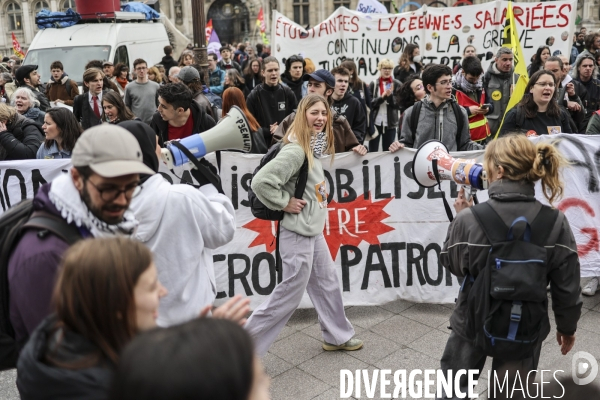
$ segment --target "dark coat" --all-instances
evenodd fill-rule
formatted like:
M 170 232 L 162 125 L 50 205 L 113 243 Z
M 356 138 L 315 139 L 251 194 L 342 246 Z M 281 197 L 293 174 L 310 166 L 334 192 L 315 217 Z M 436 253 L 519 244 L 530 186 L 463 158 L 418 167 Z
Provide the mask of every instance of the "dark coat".
M 401 81 L 394 79 L 392 81 L 392 95 L 391 95 L 385 99 L 379 95 L 379 82 L 380 78 L 377 78 L 376 80 L 370 83 L 369 88 L 372 97 L 371 104 L 370 126 L 374 127 L 375 120 L 379 110 L 379 108 L 383 102 L 386 102 L 387 110 L 387 128 L 398 128 L 399 116 L 399 104 L 397 104 L 395 96 L 393 94 L 397 92 L 401 85 Z
M 46 361 L 47 354 L 52 351 L 54 356 L 62 362 L 73 362 L 88 354 L 92 354 L 98 351 L 97 347 L 86 338 L 72 331 L 63 329 L 60 335 L 61 341 L 59 345 L 55 332 L 56 316 L 51 316 L 44 320 L 33 333 L 30 340 L 23 349 L 17 365 L 18 376 L 17 385 L 22 400 L 54 399 L 71 400 L 81 399 L 94 400 L 108 400 L 112 380 L 115 368 L 110 362 L 102 361 L 88 368 L 74 369 L 61 368 L 50 364 Z
M 216 124 L 213 118 L 208 115 L 200 106 L 196 101 L 192 101 L 190 107 L 194 124 L 192 133 L 201 133 L 215 126 Z M 168 140 L 168 121 L 164 121 L 158 112 L 155 112 L 150 125 L 157 135 L 159 139 L 159 143 L 161 147 L 164 147 L 164 143 Z
M 7 124 L 7 130 L 0 133 L 0 160 L 13 160 L 36 159 L 36 155 L 39 148 L 45 140 L 45 136 L 39 124 L 19 114 L 16 114 L 14 122 Z
M 161 61 L 161 63 L 164 67 L 166 76 L 168 76 L 170 68 L 175 66 L 179 66 L 177 61 L 173 59 L 173 57 L 169 55 L 170 56 L 164 56 Z
M 96 116 L 92 108 L 89 103 L 88 91 L 82 94 L 75 97 L 73 107 L 73 113 L 76 118 L 81 124 L 84 130 L 97 125 L 101 124 L 101 119 Z M 99 110 L 102 115 L 102 106 L 103 105 L 99 104 Z M 107 91 L 103 90 L 103 96 Z
M 554 313 L 557 331 L 567 335 L 575 334 L 582 306 L 580 283 L 580 267 L 576 243 L 568 221 L 560 211 L 546 245 L 548 253 L 547 278 L 551 285 L 552 308 Z M 475 278 L 486 265 L 490 243 L 470 209 L 465 209 L 459 213 L 450 225 L 440 258 L 440 263 L 460 279 L 468 273 Z M 541 208 L 541 203 L 534 198 L 535 192 L 533 184 L 502 179 L 490 185 L 488 202 L 506 224 L 510 225 L 517 217 L 524 216 L 531 222 Z M 467 310 L 467 298 L 471 289 L 471 284 L 467 283 L 459 294 L 450 322 L 453 332 L 463 338 L 468 339 L 466 330 Z M 540 341 L 544 340 L 550 330 L 550 324 L 547 316 L 542 322 Z

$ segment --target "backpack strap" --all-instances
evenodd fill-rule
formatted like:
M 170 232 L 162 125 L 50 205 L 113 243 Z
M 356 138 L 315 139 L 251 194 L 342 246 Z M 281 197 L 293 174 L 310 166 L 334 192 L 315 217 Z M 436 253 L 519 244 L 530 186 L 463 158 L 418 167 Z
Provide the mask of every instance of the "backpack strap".
M 411 131 L 413 142 L 413 147 L 416 137 L 416 132 L 419 118 L 422 106 L 422 103 L 423 102 L 419 101 L 413 105 L 413 109 L 412 109 L 409 121 L 409 126 Z
M 507 234 L 509 229 L 501 218 L 488 202 L 484 202 L 470 208 L 476 219 L 483 230 L 488 240 L 491 244 L 506 241 Z
M 304 161 L 299 171 L 299 174 L 294 194 L 294 197 L 298 199 L 302 199 L 306 187 L 308 176 L 308 160 L 305 155 Z
M 517 129 L 521 129 L 524 124 L 525 120 L 525 113 L 522 108 L 517 106 L 516 109 L 516 115 L 515 124 Z
M 69 77 L 65 83 L 65 87 L 67 92 L 67 96 L 70 96 L 71 94 L 72 85 L 72 81 Z
M 539 246 L 544 246 L 547 242 L 558 217 L 558 210 L 554 209 L 543 204 L 541 209 L 531 224 L 532 237 L 530 242 Z
M 37 211 L 32 214 L 30 219 L 22 226 L 22 229 L 37 229 L 41 231 L 48 231 L 57 236 L 70 245 L 75 243 L 82 238 L 80 231 L 76 226 L 68 223 L 64 219 L 46 212 Z
M 452 101 L 451 104 L 456 118 L 458 130 L 457 131 L 457 135 L 458 137 L 461 133 L 463 129 L 464 125 L 464 116 L 462 113 L 461 107 L 456 101 Z

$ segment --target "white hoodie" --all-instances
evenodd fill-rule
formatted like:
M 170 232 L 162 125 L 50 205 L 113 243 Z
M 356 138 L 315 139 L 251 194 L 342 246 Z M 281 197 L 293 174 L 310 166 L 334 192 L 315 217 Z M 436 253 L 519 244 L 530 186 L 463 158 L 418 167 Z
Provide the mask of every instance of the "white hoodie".
M 144 243 L 152 250 L 160 281 L 168 290 L 168 295 L 161 300 L 157 325 L 165 327 L 188 321 L 198 316 L 201 308 L 214 302 L 216 295 L 216 287 L 212 251 L 232 240 L 236 229 L 234 208 L 229 198 L 219 193 L 213 185 L 205 185 L 198 189 L 186 184 L 169 184 L 160 174 L 156 174 L 145 182 L 140 193 L 133 198 L 130 208 L 140 223 L 134 238 Z

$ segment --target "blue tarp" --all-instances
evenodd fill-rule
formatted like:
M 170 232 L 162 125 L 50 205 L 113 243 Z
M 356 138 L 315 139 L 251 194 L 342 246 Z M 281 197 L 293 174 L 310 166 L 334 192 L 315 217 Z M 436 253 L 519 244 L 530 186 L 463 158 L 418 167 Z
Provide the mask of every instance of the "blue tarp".
M 160 19 L 160 14 L 153 9 L 149 6 L 143 3 L 139 2 L 129 2 L 121 7 L 122 11 L 129 12 L 138 12 L 146 14 L 146 20 Z
M 76 24 L 82 18 L 79 14 L 69 8 L 66 12 L 53 12 L 49 10 L 44 9 L 37 13 L 36 18 L 36 23 L 39 29 L 52 28 L 63 28 L 71 26 Z

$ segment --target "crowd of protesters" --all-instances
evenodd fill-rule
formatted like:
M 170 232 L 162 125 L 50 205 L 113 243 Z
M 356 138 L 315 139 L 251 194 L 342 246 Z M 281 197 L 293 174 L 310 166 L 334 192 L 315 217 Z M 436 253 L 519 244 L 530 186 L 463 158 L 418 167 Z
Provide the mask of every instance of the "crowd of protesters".
M 60 220 L 67 235 L 29 229 L 19 238 L 8 261 L 9 311 L 19 356 L 17 385 L 23 399 L 190 398 L 201 392 L 206 399 L 267 400 L 269 382 L 256 355 L 263 356 L 297 307 L 306 288 L 317 311 L 324 335 L 323 350 L 356 350 L 363 346 L 344 312 L 339 283 L 322 233 L 327 208 L 324 173 L 318 158 L 350 151 L 361 157 L 370 152 L 416 148 L 431 139 L 443 142 L 451 152 L 483 149 L 494 140 L 515 133 L 528 136 L 561 133 L 600 134 L 600 86 L 595 55 L 600 46 L 600 34 L 576 34 L 572 54 L 550 54 L 549 46 L 541 46 L 528 69 L 530 79 L 521 102 L 506 112 L 516 80 L 511 49 L 501 47 L 485 72 L 476 48 L 469 44 L 457 65 L 424 64 L 418 45 L 407 45 L 398 60 L 379 59 L 376 78 L 359 79 L 360 65 L 348 59 L 331 70 L 315 69 L 313 61 L 297 54 L 281 60 L 271 56 L 269 46 L 224 45 L 217 54 L 209 54 L 206 72 L 197 65 L 194 52 L 184 51 L 177 61 L 169 45 L 160 64 L 150 65 L 139 57 L 130 66 L 103 60 L 90 60 L 84 73 L 81 91 L 58 60 L 51 64 L 51 81 L 42 83 L 36 65 L 15 65 L 12 73 L 0 73 L 0 160 L 71 158 L 73 169 L 38 189 L 33 202 L 33 211 Z M 283 146 L 273 162 L 258 173 L 251 186 L 264 203 L 291 216 L 282 221 L 282 243 L 294 242 L 295 246 L 283 246 L 283 281 L 245 324 L 249 301 L 236 297 L 213 311 L 216 289 L 211 250 L 230 242 L 235 232 L 235 212 L 230 199 L 223 193 L 216 169 L 205 160 L 192 173 L 200 187 L 168 184 L 158 172 L 162 146 L 214 127 L 236 105 L 246 117 L 254 138 L 262 144 L 252 151 L 265 154 L 271 145 Z M 304 200 L 293 197 L 295 184 L 305 159 L 310 168 Z M 594 296 L 599 281 L 594 277 L 582 292 Z M 177 361 L 169 373 L 160 368 L 166 359 Z M 200 359 L 207 366 L 192 370 L 185 368 Z

